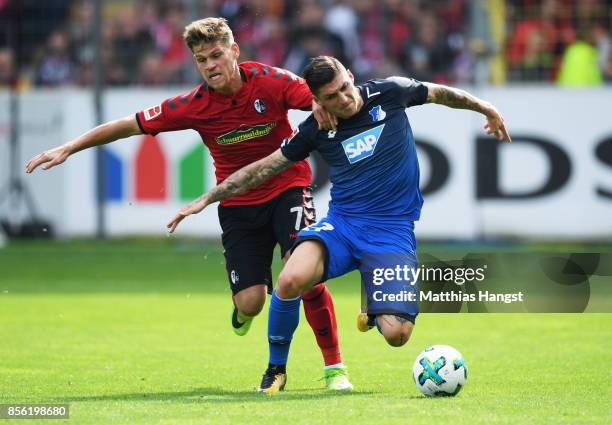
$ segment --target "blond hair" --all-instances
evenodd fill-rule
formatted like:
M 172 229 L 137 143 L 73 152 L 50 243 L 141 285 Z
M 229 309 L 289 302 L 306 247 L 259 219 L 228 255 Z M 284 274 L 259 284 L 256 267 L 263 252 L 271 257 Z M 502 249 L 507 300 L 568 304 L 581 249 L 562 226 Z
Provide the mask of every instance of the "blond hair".
M 202 43 L 210 43 L 219 42 L 227 46 L 231 45 L 234 41 L 233 34 L 225 18 L 218 18 L 210 17 L 195 21 L 186 26 L 183 34 L 183 38 L 188 46 L 191 50 Z

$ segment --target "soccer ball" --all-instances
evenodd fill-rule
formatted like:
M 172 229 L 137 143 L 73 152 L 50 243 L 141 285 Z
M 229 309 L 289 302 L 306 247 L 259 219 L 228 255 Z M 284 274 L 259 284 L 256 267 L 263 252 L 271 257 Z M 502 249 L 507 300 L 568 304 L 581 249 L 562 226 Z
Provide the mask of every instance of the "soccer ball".
M 453 396 L 457 394 L 465 384 L 467 379 L 467 366 L 461 353 L 452 347 L 445 345 L 435 345 L 425 349 L 416 359 L 413 368 L 413 378 L 418 389 L 426 396 Z

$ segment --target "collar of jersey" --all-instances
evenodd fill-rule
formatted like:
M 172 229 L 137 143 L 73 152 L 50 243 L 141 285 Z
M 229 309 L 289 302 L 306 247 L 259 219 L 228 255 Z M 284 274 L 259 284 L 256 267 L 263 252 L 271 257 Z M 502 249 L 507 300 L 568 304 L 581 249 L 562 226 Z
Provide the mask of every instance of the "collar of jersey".
M 213 95 L 222 99 L 226 99 L 229 100 L 241 95 L 244 88 L 247 81 L 247 77 L 246 73 L 240 65 L 239 66 L 239 70 L 241 77 L 243 83 L 239 89 L 235 94 L 231 95 L 224 95 L 219 93 L 215 91 L 212 87 L 208 86 L 209 95 Z

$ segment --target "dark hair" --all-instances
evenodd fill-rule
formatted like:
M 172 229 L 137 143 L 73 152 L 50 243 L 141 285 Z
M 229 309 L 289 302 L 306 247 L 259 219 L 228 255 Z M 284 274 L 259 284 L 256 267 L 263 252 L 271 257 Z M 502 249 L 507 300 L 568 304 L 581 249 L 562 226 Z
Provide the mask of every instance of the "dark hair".
M 342 64 L 335 58 L 330 56 L 317 56 L 319 57 L 312 58 L 304 71 L 304 78 L 312 93 L 316 95 L 317 91 L 323 86 L 331 82 L 340 72 L 342 68 Z

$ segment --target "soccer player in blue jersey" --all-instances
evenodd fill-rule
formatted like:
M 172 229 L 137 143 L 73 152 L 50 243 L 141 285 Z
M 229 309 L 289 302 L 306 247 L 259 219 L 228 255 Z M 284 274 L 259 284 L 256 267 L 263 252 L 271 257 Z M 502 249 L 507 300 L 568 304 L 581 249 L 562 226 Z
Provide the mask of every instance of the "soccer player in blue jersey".
M 353 76 L 333 57 L 321 56 L 313 59 L 306 69 L 304 76 L 317 102 L 339 118 L 337 129 L 330 131 L 319 130 L 316 120 L 311 116 L 300 125 L 297 132 L 274 153 L 235 172 L 222 183 L 181 210 L 168 225 L 170 233 L 188 215 L 200 212 L 209 204 L 244 192 L 308 156 L 310 152 L 317 150 L 330 166 L 331 198 L 327 217 L 300 231 L 291 256 L 281 273 L 269 307 L 268 337 L 270 353 L 269 364 L 257 391 L 273 394 L 282 390 L 286 382 L 286 365 L 292 336 L 298 324 L 301 294 L 319 282 L 359 269 L 367 296 L 367 314 L 359 315 L 358 326 L 363 332 L 375 326 L 391 346 L 402 346 L 409 340 L 418 313 L 415 282 L 410 271 L 416 269 L 416 244 L 413 222 L 419 219 L 423 201 L 419 188 L 419 169 L 414 138 L 404 109 L 429 102 L 482 113 L 486 118 L 485 130 L 500 140 L 511 141 L 502 118 L 492 105 L 462 90 L 400 77 L 369 81 L 355 87 Z

